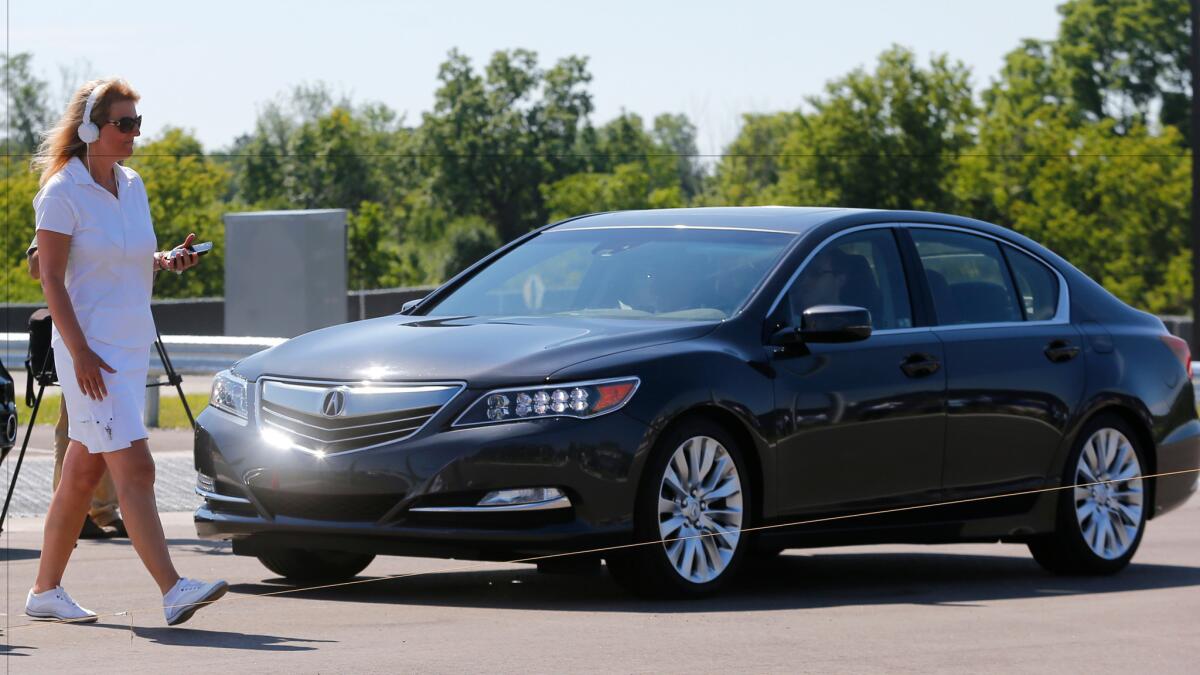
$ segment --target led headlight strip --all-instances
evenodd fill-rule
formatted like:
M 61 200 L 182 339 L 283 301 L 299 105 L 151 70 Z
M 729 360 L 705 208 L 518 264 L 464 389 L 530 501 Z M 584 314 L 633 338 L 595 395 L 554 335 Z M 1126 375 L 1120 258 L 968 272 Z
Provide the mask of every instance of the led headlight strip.
M 640 382 L 635 376 L 591 381 L 493 390 L 480 397 L 451 426 L 458 427 L 521 421 L 544 418 L 563 417 L 586 419 L 618 410 L 627 403 L 636 391 Z

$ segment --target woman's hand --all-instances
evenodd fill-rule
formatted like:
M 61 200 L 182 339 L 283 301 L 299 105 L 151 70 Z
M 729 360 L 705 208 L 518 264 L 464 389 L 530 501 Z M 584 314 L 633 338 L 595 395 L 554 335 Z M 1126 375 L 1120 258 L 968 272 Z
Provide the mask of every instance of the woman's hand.
M 190 232 L 183 244 L 176 247 L 169 252 L 160 252 L 156 254 L 157 265 L 159 269 L 171 270 L 179 274 L 199 263 L 199 255 L 188 250 L 196 235 Z
M 74 365 L 75 373 L 78 384 L 85 394 L 94 400 L 102 400 L 108 395 L 102 376 L 101 369 L 105 370 L 112 374 L 117 372 L 112 368 L 89 347 L 85 347 L 71 355 Z

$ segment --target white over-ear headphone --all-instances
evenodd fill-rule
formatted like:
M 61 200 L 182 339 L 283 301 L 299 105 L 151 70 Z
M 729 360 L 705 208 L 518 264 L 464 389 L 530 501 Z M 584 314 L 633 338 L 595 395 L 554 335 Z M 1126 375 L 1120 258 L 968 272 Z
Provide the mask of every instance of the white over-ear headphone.
M 83 121 L 77 129 L 77 133 L 79 137 L 84 143 L 89 145 L 97 141 L 100 136 L 100 129 L 91 119 L 92 111 L 95 104 L 100 97 L 106 87 L 107 83 L 102 83 L 94 88 L 90 94 L 85 105 L 83 116 Z

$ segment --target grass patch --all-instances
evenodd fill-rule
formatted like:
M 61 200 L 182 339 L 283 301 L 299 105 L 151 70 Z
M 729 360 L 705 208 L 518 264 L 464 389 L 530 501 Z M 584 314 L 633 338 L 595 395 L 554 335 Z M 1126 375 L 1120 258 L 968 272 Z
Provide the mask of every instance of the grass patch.
M 176 391 L 171 388 L 170 393 L 164 388 L 160 395 L 158 428 L 169 429 L 187 429 L 189 424 L 185 410 Z M 43 396 L 38 413 L 38 424 L 55 424 L 58 419 L 61 403 L 61 394 L 49 388 Z M 187 401 L 194 417 L 198 415 L 208 405 L 209 395 L 204 393 L 187 394 Z M 26 406 L 23 393 L 18 396 L 18 410 L 22 426 L 27 424 L 33 409 Z

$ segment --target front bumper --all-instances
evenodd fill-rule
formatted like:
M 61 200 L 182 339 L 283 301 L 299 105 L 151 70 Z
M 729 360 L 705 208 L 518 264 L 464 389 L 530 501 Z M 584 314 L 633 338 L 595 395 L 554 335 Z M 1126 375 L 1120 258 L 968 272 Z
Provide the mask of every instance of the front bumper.
M 194 453 L 206 502 L 194 513 L 198 536 L 233 540 L 235 553 L 252 555 L 269 547 L 329 548 L 369 553 L 499 559 L 583 549 L 627 542 L 632 534 L 632 513 L 640 467 L 650 443 L 649 427 L 621 411 L 588 420 L 558 418 L 454 429 L 448 427 L 459 406 L 447 406 L 416 436 L 375 448 L 320 457 L 305 452 L 278 449 L 264 442 L 252 420 L 248 423 L 209 407 L 199 416 Z M 523 487 L 557 487 L 569 501 L 518 508 L 474 508 L 486 492 Z

